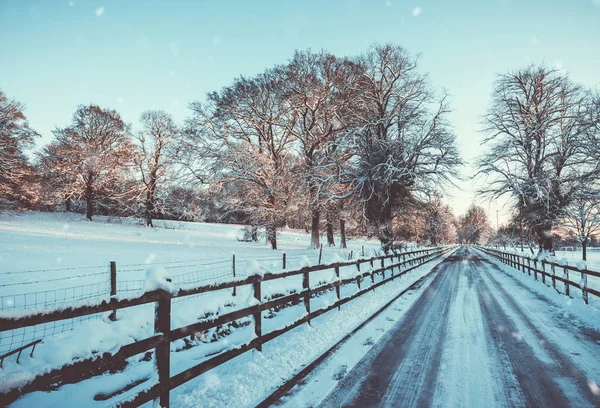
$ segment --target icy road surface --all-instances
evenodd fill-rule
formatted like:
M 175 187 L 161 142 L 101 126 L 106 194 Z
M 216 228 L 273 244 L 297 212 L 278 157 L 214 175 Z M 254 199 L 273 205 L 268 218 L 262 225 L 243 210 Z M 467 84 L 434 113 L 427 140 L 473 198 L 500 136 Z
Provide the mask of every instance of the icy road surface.
M 600 406 L 600 333 L 586 327 L 510 276 L 473 249 L 463 248 L 444 262 L 430 285 L 397 322 L 345 375 L 333 379 L 322 377 L 328 371 L 321 366 L 287 397 L 284 405 L 293 406 L 319 405 L 325 407 L 355 406 L 410 407 L 432 406 L 437 407 L 587 407 Z M 331 361 L 323 364 L 339 364 L 339 356 Z M 323 389 L 326 383 L 333 383 L 330 390 Z

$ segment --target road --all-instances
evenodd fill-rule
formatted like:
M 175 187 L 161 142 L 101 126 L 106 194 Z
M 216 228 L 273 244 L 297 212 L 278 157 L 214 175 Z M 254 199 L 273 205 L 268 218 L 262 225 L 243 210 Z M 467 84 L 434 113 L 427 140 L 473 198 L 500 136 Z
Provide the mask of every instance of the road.
M 569 407 L 600 407 L 600 333 L 583 326 L 544 298 L 509 276 L 474 249 L 463 247 L 443 263 L 427 288 L 411 307 L 340 381 L 319 405 L 325 407 L 355 406 L 362 407 Z

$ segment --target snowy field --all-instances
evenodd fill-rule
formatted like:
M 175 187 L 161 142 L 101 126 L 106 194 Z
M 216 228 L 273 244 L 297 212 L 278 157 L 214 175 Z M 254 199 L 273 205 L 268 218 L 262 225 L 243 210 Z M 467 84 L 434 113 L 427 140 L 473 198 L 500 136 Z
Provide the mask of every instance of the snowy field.
M 318 262 L 319 250 L 308 250 L 310 236 L 301 230 L 282 230 L 278 237 L 278 251 L 273 251 L 262 241 L 255 243 L 239 242 L 243 226 L 169 221 L 156 221 L 157 229 L 146 228 L 135 219 L 111 219 L 99 216 L 91 223 L 78 213 L 24 213 L 0 214 L 0 285 L 1 309 L 30 307 L 86 298 L 106 296 L 109 289 L 109 262 L 114 261 L 117 266 L 117 290 L 119 294 L 129 294 L 141 290 L 148 266 L 158 265 L 166 268 L 176 282 L 197 285 L 232 279 L 232 255 L 236 255 L 236 276 L 243 276 L 252 261 L 281 267 L 283 252 L 287 257 L 287 270 Z M 322 263 L 328 262 L 334 256 L 347 257 L 352 250 L 354 259 L 363 248 L 369 257 L 380 245 L 376 240 L 348 240 L 348 250 L 324 247 Z M 61 289 L 62 293 L 49 293 Z M 20 295 L 36 293 L 27 297 Z

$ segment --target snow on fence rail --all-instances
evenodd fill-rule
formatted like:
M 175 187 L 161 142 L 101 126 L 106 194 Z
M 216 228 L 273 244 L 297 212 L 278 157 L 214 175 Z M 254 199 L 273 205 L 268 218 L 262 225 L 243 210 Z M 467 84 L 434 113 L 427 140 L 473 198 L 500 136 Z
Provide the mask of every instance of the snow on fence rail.
M 112 314 L 122 309 L 155 303 L 154 335 L 122 346 L 115 353 L 105 352 L 41 373 L 32 379 L 0 393 L 0 400 L 8 404 L 27 392 L 53 389 L 61 384 L 77 382 L 126 365 L 128 358 L 154 350 L 157 382 L 151 386 L 121 402 L 116 406 L 137 406 L 158 398 L 162 407 L 168 407 L 170 390 L 251 349 L 262 350 L 263 344 L 327 312 L 335 309 L 375 288 L 401 276 L 413 269 L 443 255 L 453 249 L 451 246 L 396 253 L 390 255 L 305 267 L 297 270 L 275 273 L 256 271 L 248 276 L 216 284 L 181 289 L 172 293 L 158 289 L 133 298 L 120 300 L 115 297 L 100 303 L 31 312 L 14 310 L 0 312 L 0 328 L 4 331 L 17 329 L 108 312 Z M 249 318 L 253 324 L 254 337 L 248 342 L 225 350 L 173 376 L 170 371 L 171 342 L 190 337 L 222 325 Z M 174 300 L 243 286 L 250 287 L 253 301 L 239 309 L 220 315 L 216 313 L 192 324 L 171 329 L 172 318 L 171 309 Z M 263 319 L 262 312 L 293 305 L 303 304 L 305 311 L 300 318 L 280 328 L 264 333 L 262 329 Z M 302 289 L 288 291 L 284 294 L 265 296 L 263 289 L 272 289 L 269 283 L 296 277 L 301 279 Z M 335 292 L 335 301 L 311 311 L 311 299 L 330 290 Z M 341 286 L 357 284 L 357 291 L 347 296 L 342 295 Z M 340 268 L 357 268 L 347 279 L 340 275 Z M 331 271 L 324 280 L 323 271 Z M 375 282 L 375 275 L 380 275 L 381 281 Z M 362 281 L 370 277 L 361 289 Z M 363 264 L 369 264 L 361 271 Z M 386 278 L 386 271 L 392 272 Z
M 571 297 L 571 291 L 572 287 L 581 290 L 583 301 L 589 305 L 589 293 L 600 298 L 600 291 L 588 286 L 588 277 L 600 278 L 600 273 L 582 268 L 582 269 L 568 265 L 562 262 L 551 262 L 512 253 L 503 252 L 495 249 L 484 247 L 479 247 L 479 249 L 499 260 L 505 264 L 531 276 L 533 272 L 534 280 L 538 281 L 539 274 L 543 283 L 547 285 L 546 278 L 551 279 L 551 286 L 559 292 Z M 576 273 L 580 280 L 576 282 L 569 279 Z M 564 292 L 560 292 L 559 287 L 557 289 L 557 281 L 562 283 Z M 563 272 L 562 275 L 557 275 L 557 270 Z

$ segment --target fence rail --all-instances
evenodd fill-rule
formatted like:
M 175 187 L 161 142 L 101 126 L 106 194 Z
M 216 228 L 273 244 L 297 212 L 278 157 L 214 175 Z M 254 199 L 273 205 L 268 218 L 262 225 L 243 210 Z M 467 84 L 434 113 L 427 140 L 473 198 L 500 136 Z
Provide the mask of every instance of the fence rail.
M 505 264 L 531 276 L 533 272 L 534 280 L 538 281 L 538 275 L 540 275 L 543 283 L 546 284 L 546 278 L 550 278 L 552 287 L 558 291 L 556 284 L 557 281 L 564 283 L 565 290 L 564 294 L 571 297 L 570 287 L 574 287 L 582 290 L 582 297 L 585 303 L 589 305 L 589 293 L 600 298 L 600 291 L 588 286 L 588 276 L 600 278 L 600 272 L 583 269 L 544 260 L 540 260 L 522 255 L 500 251 L 499 250 L 485 247 L 477 247 L 482 251 L 499 260 Z M 581 279 L 577 282 L 570 280 L 571 273 L 580 274 Z M 556 270 L 563 271 L 562 276 L 556 274 Z
M 144 292 L 145 273 L 149 267 L 161 267 L 166 269 L 177 286 L 184 287 L 191 287 L 245 277 L 251 264 L 275 266 L 284 269 L 305 264 L 321 264 L 324 255 L 331 257 L 335 255 L 344 259 L 352 259 L 353 251 L 334 248 L 321 248 L 306 250 L 293 250 L 256 256 L 247 255 L 237 256 L 233 254 L 231 258 L 196 259 L 130 264 L 119 264 L 112 262 L 104 266 L 76 267 L 4 272 L 0 272 L 0 283 L 5 276 L 28 276 L 16 282 L 1 283 L 0 287 L 39 288 L 26 293 L 0 292 L 0 311 L 25 310 L 36 308 L 61 307 L 78 302 L 100 302 L 114 296 L 127 297 L 135 297 Z M 51 337 L 71 330 L 80 323 L 99 316 L 88 316 L 77 320 L 55 322 L 12 332 L 0 331 L 0 355 L 9 353 L 30 342 Z M 46 284 L 51 283 L 51 287 L 60 282 L 60 287 L 49 289 Z M 364 256 L 365 250 L 364 245 L 361 251 L 356 253 Z M 36 274 L 36 279 L 30 279 L 29 274 Z M 113 320 L 117 314 L 112 314 Z M 52 277 L 48 278 L 50 272 Z
M 0 394 L 0 400 L 9 403 L 25 393 L 49 389 L 63 383 L 80 381 L 127 364 L 126 359 L 142 353 L 154 350 L 156 370 L 158 374 L 158 380 L 155 385 L 116 405 L 122 407 L 137 406 L 153 400 L 159 400 L 161 407 L 168 407 L 170 390 L 251 349 L 261 350 L 263 344 L 327 312 L 335 309 L 375 288 L 401 276 L 413 269 L 450 252 L 454 247 L 442 247 L 405 252 L 359 260 L 307 267 L 291 271 L 250 276 L 217 284 L 181 289 L 175 295 L 161 290 L 149 292 L 135 298 L 120 300 L 114 297 L 109 300 L 98 303 L 32 313 L 0 312 L 0 326 L 3 331 L 106 312 L 114 313 L 120 309 L 154 303 L 155 309 L 154 336 L 122 346 L 115 354 L 107 353 L 69 364 L 38 376 L 26 384 Z M 170 342 L 247 317 L 253 318 L 255 336 L 251 341 L 223 352 L 173 376 L 170 371 Z M 171 306 L 174 299 L 243 286 L 248 285 L 253 288 L 256 304 L 215 317 L 211 317 L 183 327 L 171 328 Z M 262 312 L 289 303 L 304 303 L 305 313 L 302 317 L 286 326 L 264 334 L 262 330 Z M 302 290 L 265 301 L 261 294 L 263 282 L 287 278 L 293 276 L 302 276 Z M 311 297 L 330 290 L 335 290 L 336 300 L 333 304 L 311 311 Z M 311 273 L 334 269 L 336 279 L 327 283 L 318 282 L 318 286 L 311 285 Z M 357 292 L 342 298 L 340 287 L 349 284 L 357 284 Z M 340 278 L 340 268 L 356 266 L 356 274 L 349 278 Z M 361 281 L 369 277 L 371 285 L 361 288 Z M 361 264 L 371 264 L 370 270 L 361 272 Z M 376 283 L 374 277 L 381 273 L 381 280 Z

